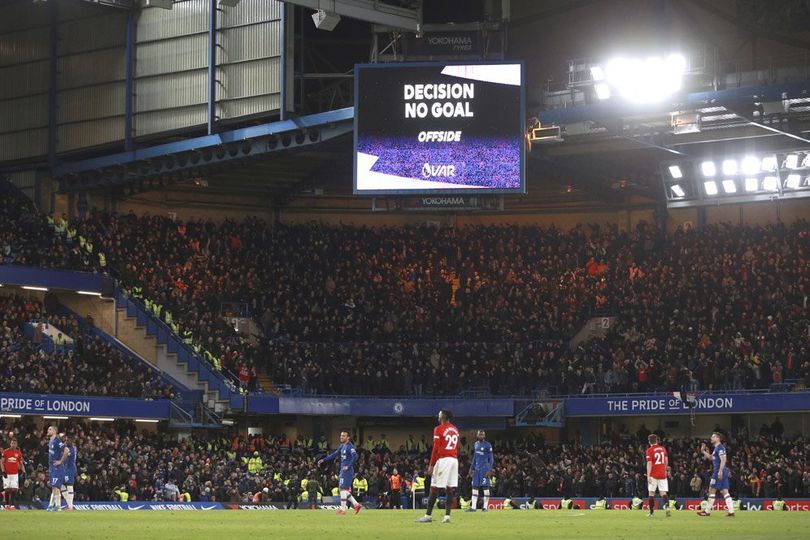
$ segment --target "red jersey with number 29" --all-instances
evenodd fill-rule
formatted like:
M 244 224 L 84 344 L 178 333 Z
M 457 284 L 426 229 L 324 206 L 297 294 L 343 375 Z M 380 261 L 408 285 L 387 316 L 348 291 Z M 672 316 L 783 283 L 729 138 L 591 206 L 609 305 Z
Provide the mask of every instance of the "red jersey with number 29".
M 649 446 L 646 452 L 646 462 L 652 464 L 649 476 L 655 479 L 667 479 L 667 473 L 668 455 L 666 449 L 660 445 Z
M 431 456 L 430 465 L 433 466 L 438 459 L 449 457 L 457 459 L 458 455 L 459 433 L 458 429 L 450 423 L 435 426 L 433 437 L 433 447 Z

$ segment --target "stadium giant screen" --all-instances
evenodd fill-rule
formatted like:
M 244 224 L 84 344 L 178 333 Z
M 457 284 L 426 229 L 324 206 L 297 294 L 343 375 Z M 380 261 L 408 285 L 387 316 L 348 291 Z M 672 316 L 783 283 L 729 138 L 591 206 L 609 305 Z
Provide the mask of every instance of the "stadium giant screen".
M 376 64 L 355 66 L 355 136 L 354 193 L 366 195 L 432 193 L 523 193 L 525 189 L 524 158 L 525 108 L 524 69 L 521 63 L 484 63 L 466 64 L 444 63 L 415 64 Z

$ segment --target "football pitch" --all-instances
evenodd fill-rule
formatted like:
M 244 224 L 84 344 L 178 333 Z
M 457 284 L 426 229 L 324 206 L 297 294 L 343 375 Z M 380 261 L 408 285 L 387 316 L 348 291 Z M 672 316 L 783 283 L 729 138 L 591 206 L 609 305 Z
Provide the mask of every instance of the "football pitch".
M 669 519 L 660 511 L 650 520 L 643 511 L 581 511 L 537 510 L 533 511 L 507 510 L 471 513 L 453 512 L 451 524 L 441 524 L 441 512 L 434 513 L 437 520 L 429 524 L 413 523 L 420 514 L 413 511 L 367 510 L 357 515 L 336 516 L 332 511 L 144 511 L 132 512 L 100 511 L 48 513 L 41 511 L 0 512 L 0 528 L 3 538 L 114 539 L 137 539 L 186 538 L 197 540 L 221 540 L 230 538 L 271 537 L 289 539 L 311 539 L 352 538 L 393 540 L 431 537 L 453 539 L 461 538 L 524 539 L 550 538 L 577 539 L 629 539 L 670 538 L 680 540 L 691 537 L 743 539 L 754 538 L 805 539 L 810 537 L 810 512 L 741 512 L 733 519 L 726 518 L 724 512 L 717 512 L 708 518 L 701 518 L 691 511 L 676 511 Z

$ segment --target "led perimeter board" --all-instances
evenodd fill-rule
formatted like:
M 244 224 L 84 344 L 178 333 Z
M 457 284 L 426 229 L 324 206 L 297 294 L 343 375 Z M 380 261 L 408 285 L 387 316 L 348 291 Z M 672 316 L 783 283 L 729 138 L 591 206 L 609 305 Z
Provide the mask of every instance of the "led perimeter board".
M 480 63 L 427 63 L 367 64 L 355 66 L 354 193 L 358 195 L 525 193 L 525 71 L 522 62 Z

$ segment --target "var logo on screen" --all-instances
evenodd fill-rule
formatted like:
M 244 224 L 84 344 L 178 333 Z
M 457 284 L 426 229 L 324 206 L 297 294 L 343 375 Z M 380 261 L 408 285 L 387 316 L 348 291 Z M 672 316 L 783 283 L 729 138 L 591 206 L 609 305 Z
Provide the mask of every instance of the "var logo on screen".
M 433 165 L 425 163 L 422 168 L 422 176 L 426 178 L 437 177 L 455 177 L 455 165 Z
M 426 63 L 356 65 L 355 155 L 354 193 L 362 195 L 411 194 L 523 193 L 525 184 L 525 108 L 524 69 L 521 63 L 481 63 L 471 64 Z

